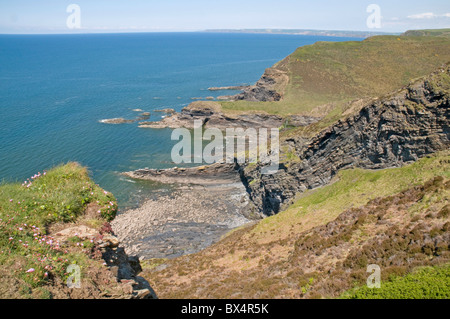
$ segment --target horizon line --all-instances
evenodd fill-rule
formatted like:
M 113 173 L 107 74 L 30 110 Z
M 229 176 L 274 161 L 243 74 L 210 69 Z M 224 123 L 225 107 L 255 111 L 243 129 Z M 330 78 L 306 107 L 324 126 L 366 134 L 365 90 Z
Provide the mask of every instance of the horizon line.
M 213 29 L 191 30 L 131 30 L 113 30 L 109 31 L 95 30 L 88 31 L 78 30 L 61 31 L 21 32 L 4 32 L 0 31 L 0 35 L 65 35 L 110 34 L 122 34 L 145 33 L 214 33 L 212 32 L 220 33 L 231 32 L 242 33 L 248 32 L 251 33 L 257 33 L 252 31 L 263 31 L 257 34 L 278 34 L 269 32 L 272 31 L 296 31 L 319 32 L 341 32 L 369 34 L 377 35 L 378 34 L 394 35 L 403 33 L 410 30 L 416 30 L 417 29 L 411 29 L 400 31 L 380 31 L 358 30 L 327 29 L 278 28 L 215 28 Z M 281 33 L 288 35 L 303 35 L 296 33 Z M 438 30 L 441 28 L 437 28 L 434 30 Z

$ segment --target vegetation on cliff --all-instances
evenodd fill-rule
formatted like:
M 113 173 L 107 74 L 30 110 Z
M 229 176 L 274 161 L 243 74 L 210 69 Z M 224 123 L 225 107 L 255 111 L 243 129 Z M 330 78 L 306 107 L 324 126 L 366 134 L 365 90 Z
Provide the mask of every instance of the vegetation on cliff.
M 448 216 L 450 159 L 448 151 L 401 168 L 373 171 L 360 169 L 343 171 L 333 184 L 304 194 L 290 209 L 268 218 L 255 225 L 235 230 L 220 242 L 200 253 L 164 262 L 164 267 L 149 268 L 144 271 L 144 276 L 151 282 L 162 298 L 337 298 L 346 291 L 364 285 L 367 278 L 366 267 L 370 264 L 378 264 L 382 270 L 382 280 L 387 281 L 393 276 L 403 276 L 421 266 L 445 264 L 449 262 L 448 232 L 449 222 Z
M 450 293 L 450 264 L 443 265 L 445 266 L 422 267 L 403 277 L 399 276 L 393 276 L 387 281 L 383 283 L 380 289 L 372 289 L 365 287 L 353 290 L 344 294 L 342 298 L 349 299 L 434 299 L 450 299 Z
M 265 215 L 273 215 L 286 208 L 286 204 L 298 194 L 310 189 L 315 189 L 329 183 L 340 170 L 356 167 L 368 169 L 381 169 L 401 166 L 438 151 L 448 149 L 450 141 L 450 114 L 449 101 L 450 85 L 449 81 L 450 67 L 446 65 L 429 75 L 414 81 L 405 88 L 390 93 L 358 108 L 341 120 L 331 126 L 321 129 L 313 124 L 306 128 L 293 129 L 281 143 L 283 153 L 290 156 L 282 156 L 283 163 L 277 173 L 269 176 L 261 175 L 262 165 L 247 166 L 240 169 L 242 179 L 248 187 L 248 191 L 259 212 Z M 317 129 L 320 133 L 312 134 Z
M 109 223 L 115 216 L 117 211 L 116 200 L 112 194 L 102 189 L 91 180 L 86 169 L 75 163 L 69 163 L 52 169 L 47 172 L 41 172 L 28 179 L 23 183 L 4 184 L 0 186 L 0 298 L 100 298 L 114 295 L 123 297 L 132 294 L 132 289 L 126 292 L 108 268 L 103 258 L 105 254 L 112 254 L 113 250 L 108 246 L 115 246 Z M 76 277 L 68 278 L 75 274 L 69 269 L 70 264 L 80 267 L 80 278 L 82 285 L 80 289 L 71 289 L 66 285 L 68 280 L 77 285 Z
M 277 87 L 278 91 L 283 97 L 281 101 L 275 102 L 255 102 L 245 101 L 221 102 L 224 112 L 234 112 L 263 111 L 272 114 L 282 115 L 297 114 L 324 116 L 332 112 L 337 119 L 350 106 L 350 102 L 366 98 L 374 98 L 388 93 L 408 84 L 413 79 L 427 75 L 441 65 L 450 61 L 450 41 L 449 37 L 433 36 L 418 36 L 414 35 L 390 36 L 375 36 L 360 42 L 319 42 L 315 44 L 298 48 L 295 52 L 282 61 L 274 65 L 273 69 L 285 72 L 289 77 L 287 84 Z M 437 35 L 437 30 L 430 35 Z
M 203 117 L 208 110 L 212 125 L 236 120 L 236 114 L 244 114 L 243 123 L 268 120 L 254 115 L 261 111 L 282 117 L 298 114 L 323 119 L 305 123 L 302 128 L 292 129 L 287 122 L 283 127 L 282 168 L 279 174 L 261 177 L 258 165 L 241 167 L 241 178 L 254 204 L 262 210 L 278 214 L 230 233 L 219 242 L 199 253 L 170 260 L 147 260 L 144 275 L 162 298 L 448 298 L 450 294 L 448 283 L 450 227 L 449 215 L 450 169 L 448 110 L 450 85 L 449 64 L 435 71 L 440 66 L 450 61 L 448 30 L 433 31 L 407 32 L 404 36 L 378 36 L 361 42 L 327 43 L 321 42 L 301 48 L 269 70 L 257 85 L 243 92 L 243 101 L 193 104 L 181 114 L 191 120 L 192 114 Z M 135 275 L 140 270 L 139 261 L 133 260 L 133 267 L 111 232 L 110 222 L 115 216 L 117 209 L 114 197 L 90 180 L 86 169 L 72 163 L 36 175 L 25 182 L 0 185 L 0 297 L 29 298 L 145 297 L 151 294 L 151 288 Z M 70 264 L 80 265 L 85 286 L 82 290 L 74 291 L 66 288 Z M 364 288 L 369 264 L 379 265 L 382 271 L 382 290 Z M 211 118 L 218 110 L 221 117 Z M 255 102 L 258 98 L 270 102 Z
M 446 278 L 450 261 L 449 236 L 450 155 L 448 151 L 449 135 L 449 80 L 450 42 L 445 29 L 431 32 L 410 32 L 400 36 L 377 36 L 361 42 L 319 43 L 301 48 L 266 72 L 258 83 L 241 94 L 238 101 L 220 102 L 222 113 L 233 114 L 263 112 L 283 116 L 298 114 L 321 117 L 320 122 L 294 129 L 284 125 L 281 173 L 262 177 L 257 165 L 242 166 L 240 173 L 252 200 L 260 210 L 278 213 L 254 225 L 237 229 L 216 244 L 199 253 L 171 260 L 152 260 L 143 273 L 163 298 L 340 298 L 448 298 L 450 292 Z M 382 271 L 382 290 L 374 291 L 363 288 L 368 277 L 367 266 L 371 264 L 379 265 Z M 411 289 L 408 293 L 401 293 L 406 288 Z M 290 206 L 279 205 L 291 202 Z

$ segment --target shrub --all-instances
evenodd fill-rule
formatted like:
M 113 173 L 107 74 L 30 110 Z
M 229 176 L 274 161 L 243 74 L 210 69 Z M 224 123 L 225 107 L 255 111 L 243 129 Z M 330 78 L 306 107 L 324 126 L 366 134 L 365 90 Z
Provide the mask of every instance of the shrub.
M 391 277 L 391 281 L 382 283 L 381 289 L 372 289 L 365 287 L 344 294 L 343 297 L 349 299 L 450 299 L 450 263 L 444 266 L 440 266 L 421 268 L 404 277 Z

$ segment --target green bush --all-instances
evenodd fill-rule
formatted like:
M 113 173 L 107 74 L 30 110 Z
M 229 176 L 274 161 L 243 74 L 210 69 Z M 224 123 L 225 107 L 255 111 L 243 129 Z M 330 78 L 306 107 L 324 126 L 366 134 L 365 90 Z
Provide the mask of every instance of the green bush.
M 381 289 L 371 289 L 367 287 L 360 288 L 344 294 L 343 298 L 348 299 L 450 299 L 450 263 L 444 266 L 440 266 L 420 268 L 409 274 L 403 277 L 391 277 L 389 282 L 382 282 Z

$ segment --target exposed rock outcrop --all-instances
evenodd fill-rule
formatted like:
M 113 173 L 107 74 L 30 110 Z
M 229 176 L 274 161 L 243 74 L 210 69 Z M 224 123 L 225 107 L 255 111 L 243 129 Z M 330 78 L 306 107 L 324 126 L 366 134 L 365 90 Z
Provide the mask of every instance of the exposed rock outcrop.
M 139 259 L 136 257 L 129 257 L 126 253 L 123 247 L 118 247 L 114 244 L 106 241 L 104 242 L 108 245 L 102 249 L 102 256 L 106 263 L 109 269 L 123 287 L 124 291 L 129 293 L 131 299 L 157 299 L 157 295 L 148 282 L 143 278 L 137 275 L 142 271 Z M 119 240 L 115 237 L 114 237 L 118 244 Z
M 262 112 L 254 113 L 230 115 L 222 112 L 220 104 L 216 102 L 204 101 L 192 103 L 181 111 L 181 113 L 176 113 L 169 116 L 158 122 L 146 122 L 140 123 L 140 128 L 178 128 L 182 127 L 190 129 L 194 128 L 194 122 L 197 121 L 206 128 L 217 128 L 221 129 L 232 128 L 277 128 L 281 126 L 285 123 L 285 118 L 277 115 L 273 115 Z M 306 126 L 313 123 L 318 122 L 321 118 L 310 116 L 294 115 L 290 117 L 290 125 L 297 126 Z
M 246 85 L 241 85 L 243 86 L 232 86 L 216 87 L 212 87 L 208 88 L 209 91 L 213 91 L 230 90 L 243 90 L 248 88 L 250 86 Z
M 255 85 L 244 88 L 243 92 L 234 96 L 233 99 L 236 100 L 257 101 L 264 102 L 280 101 L 283 97 L 284 89 L 289 81 L 289 77 L 287 73 L 274 67 L 266 69 L 265 73 L 261 78 Z
M 150 118 L 151 114 L 150 112 L 144 112 L 140 114 L 140 116 L 134 119 L 115 118 L 109 119 L 104 119 L 99 121 L 100 123 L 107 124 L 116 124 L 114 125 L 121 124 L 127 124 L 145 120 L 147 120 Z M 137 110 L 132 110 L 135 111 Z
M 160 170 L 152 169 L 142 169 L 124 173 L 126 176 L 137 179 L 150 180 L 170 184 L 174 183 L 179 184 L 215 185 L 222 184 L 228 184 L 235 183 L 240 181 L 239 175 L 235 168 L 235 164 L 226 164 L 218 163 L 216 164 L 192 168 L 176 168 Z
M 449 78 L 450 69 L 447 65 L 428 77 L 418 80 L 407 87 L 367 105 L 356 114 L 331 126 L 310 141 L 300 137 L 287 140 L 286 144 L 292 148 L 299 160 L 287 167 L 282 164 L 278 173 L 271 175 L 261 175 L 261 166 L 252 167 L 240 166 L 240 172 L 242 180 L 246 186 L 252 200 L 262 215 L 272 215 L 279 212 L 283 204 L 287 203 L 299 193 L 322 186 L 330 182 L 339 170 L 355 167 L 370 169 L 381 169 L 400 166 L 432 153 L 450 148 Z
M 157 295 L 146 280 L 138 275 L 142 270 L 139 259 L 133 256 L 129 256 L 121 245 L 120 241 L 114 234 L 107 232 L 102 232 L 84 225 L 78 225 L 65 228 L 54 234 L 54 238 L 64 247 L 69 247 L 74 238 L 81 240 L 90 240 L 96 246 L 91 250 L 97 252 L 105 262 L 107 269 L 101 269 L 97 270 L 96 276 L 103 276 L 109 280 L 113 278 L 117 283 L 110 286 L 121 298 L 134 299 L 157 299 Z M 62 293 L 67 293 L 71 296 L 71 290 L 64 287 L 60 287 Z M 90 292 L 89 287 L 85 287 L 85 290 L 79 296 L 85 296 Z M 101 297 L 107 297 L 107 293 Z M 76 295 L 71 297 L 77 298 Z
M 166 109 L 157 110 L 153 111 L 156 112 L 163 113 L 171 115 L 177 112 L 175 110 L 170 108 L 166 108 Z
M 114 118 L 110 119 L 104 119 L 99 121 L 100 123 L 107 124 L 126 124 L 135 122 L 137 120 L 129 120 L 122 118 Z

